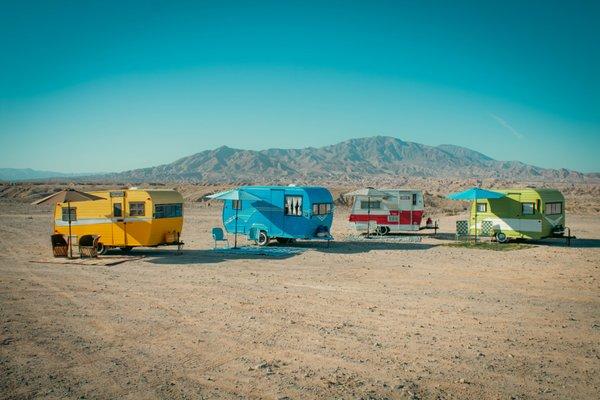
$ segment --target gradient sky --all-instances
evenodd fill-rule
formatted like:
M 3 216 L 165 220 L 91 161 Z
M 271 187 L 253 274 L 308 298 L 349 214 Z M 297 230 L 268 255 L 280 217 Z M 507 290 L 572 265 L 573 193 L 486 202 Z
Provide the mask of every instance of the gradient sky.
M 116 171 L 156 165 L 221 145 L 250 149 L 321 146 L 356 137 L 387 135 L 431 145 L 448 143 L 465 146 L 502 160 L 518 160 L 545 167 L 600 171 L 600 3 L 596 1 L 467 2 L 387 1 L 294 2 L 106 1 L 4 2 L 0 16 L 0 167 L 32 168 L 66 172 Z

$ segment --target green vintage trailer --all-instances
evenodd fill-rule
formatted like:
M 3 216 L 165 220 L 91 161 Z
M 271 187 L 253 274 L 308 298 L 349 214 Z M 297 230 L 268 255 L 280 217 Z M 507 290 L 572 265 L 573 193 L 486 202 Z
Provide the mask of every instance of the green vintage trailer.
M 564 236 L 565 226 L 564 197 L 560 191 L 553 189 L 547 189 L 525 188 L 526 189 L 502 189 L 493 191 L 504 193 L 506 197 L 498 199 L 491 199 L 479 200 L 471 204 L 471 220 L 469 225 L 473 227 L 477 226 L 478 234 L 494 235 L 499 242 L 504 242 L 512 238 L 535 239 Z

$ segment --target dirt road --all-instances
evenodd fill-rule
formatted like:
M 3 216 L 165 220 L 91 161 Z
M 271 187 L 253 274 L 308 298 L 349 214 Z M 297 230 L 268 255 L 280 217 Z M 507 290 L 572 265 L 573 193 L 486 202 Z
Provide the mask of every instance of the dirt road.
M 180 256 L 169 250 L 133 250 L 144 258 L 113 266 L 49 264 L 50 211 L 11 201 L 0 202 L 0 398 L 279 398 L 566 399 L 592 399 L 600 392 L 600 216 L 568 216 L 570 225 L 579 238 L 570 249 L 554 242 L 514 251 L 489 251 L 448 247 L 444 239 L 426 238 L 420 243 L 354 242 L 340 212 L 333 232 L 337 240 L 328 247 L 321 244 L 301 245 L 299 253 L 274 256 L 236 255 L 211 251 L 210 227 L 220 225 L 218 208 L 191 204 L 186 208 L 185 249 Z M 440 222 L 450 232 L 454 221 L 449 216 Z

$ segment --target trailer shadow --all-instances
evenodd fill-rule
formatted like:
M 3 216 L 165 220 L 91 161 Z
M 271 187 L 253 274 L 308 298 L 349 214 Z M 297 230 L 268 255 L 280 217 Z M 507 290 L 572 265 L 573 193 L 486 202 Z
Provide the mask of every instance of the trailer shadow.
M 142 257 L 145 262 L 158 265 L 181 265 L 204 264 L 215 264 L 229 261 L 242 260 L 284 260 L 298 256 L 309 250 L 325 253 L 336 254 L 353 254 L 366 253 L 377 250 L 403 251 L 414 250 L 426 250 L 438 245 L 418 243 L 397 243 L 370 241 L 341 241 L 339 242 L 299 242 L 291 246 L 275 244 L 262 248 L 253 246 L 249 247 L 244 247 L 239 250 L 231 249 L 220 250 L 208 249 L 182 249 L 181 251 L 161 249 L 134 249 L 129 255 L 133 258 Z M 107 253 L 111 255 L 126 255 L 117 251 Z
M 513 241 L 517 243 L 529 244 L 542 247 L 561 247 L 584 248 L 600 248 L 600 239 L 582 238 L 571 239 L 571 244 L 568 246 L 565 238 L 545 238 L 547 239 L 532 240 L 518 239 Z M 456 236 L 452 233 L 439 233 L 431 238 L 434 239 L 456 242 Z M 481 237 L 481 241 L 490 241 L 490 237 Z
M 456 233 L 439 232 L 436 234 L 431 234 L 423 237 L 431 238 L 429 239 L 444 240 L 456 240 Z
M 425 250 L 438 246 L 434 244 L 426 244 L 418 242 L 397 242 L 399 243 L 379 241 L 375 240 L 363 240 L 333 241 L 328 243 L 324 242 L 298 242 L 293 245 L 296 248 L 308 249 L 324 253 L 339 254 L 352 254 L 367 253 L 371 251 L 382 250 L 398 251 L 399 250 L 407 251 L 412 250 Z M 275 248 L 280 245 L 274 245 Z
M 299 252 L 293 253 L 278 252 L 277 254 L 269 254 L 268 252 L 258 253 L 253 253 L 239 252 L 234 249 L 230 249 L 227 251 L 216 251 L 213 249 L 183 249 L 180 251 L 173 250 L 141 249 L 136 249 L 130 253 L 131 257 L 135 257 L 144 256 L 143 260 L 148 263 L 160 265 L 180 265 L 203 264 L 215 264 L 229 261 L 242 260 L 250 260 L 254 259 L 259 260 L 278 260 L 287 259 L 299 255 Z
M 523 241 L 526 243 L 533 244 L 538 246 L 553 247 L 590 248 L 600 248 L 600 239 L 583 238 L 579 238 L 571 239 L 570 246 L 567 246 L 566 239 L 562 238 L 548 238 L 550 239 L 534 240 Z

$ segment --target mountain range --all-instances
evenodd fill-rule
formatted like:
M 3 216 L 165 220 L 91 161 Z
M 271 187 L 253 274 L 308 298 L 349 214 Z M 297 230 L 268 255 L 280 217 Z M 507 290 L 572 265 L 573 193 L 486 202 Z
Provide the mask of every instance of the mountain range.
M 206 150 L 180 159 L 168 164 L 105 175 L 100 178 L 137 182 L 163 182 L 167 181 L 205 183 L 267 183 L 322 182 L 359 182 L 377 178 L 390 181 L 400 177 L 431 177 L 486 178 L 532 180 L 581 180 L 600 177 L 598 173 L 587 174 L 567 169 L 550 169 L 537 167 L 518 161 L 499 161 L 471 149 L 453 145 L 430 146 L 401 140 L 393 137 L 376 136 L 345 141 L 333 145 L 316 148 L 289 149 L 243 150 L 223 146 L 213 150 Z
M 0 181 L 18 181 L 39 180 L 57 178 L 62 178 L 83 176 L 90 174 L 82 173 L 74 174 L 51 171 L 37 170 L 29 168 L 0 168 Z
M 200 152 L 177 160 L 168 164 L 116 173 L 82 174 L 73 174 L 27 169 L 0 168 L 0 180 L 9 181 L 45 180 L 67 178 L 75 180 L 134 182 L 182 182 L 211 184 L 216 183 L 264 183 L 277 184 L 323 182 L 350 183 L 379 181 L 391 182 L 410 177 L 438 177 L 462 179 L 473 178 L 492 178 L 529 181 L 579 181 L 591 179 L 595 181 L 600 179 L 600 173 L 583 173 L 566 169 L 547 169 L 515 161 L 500 161 L 468 148 L 452 145 L 431 146 L 384 136 L 376 136 L 349 140 L 336 144 L 317 148 L 249 150 L 236 149 L 225 146 Z

